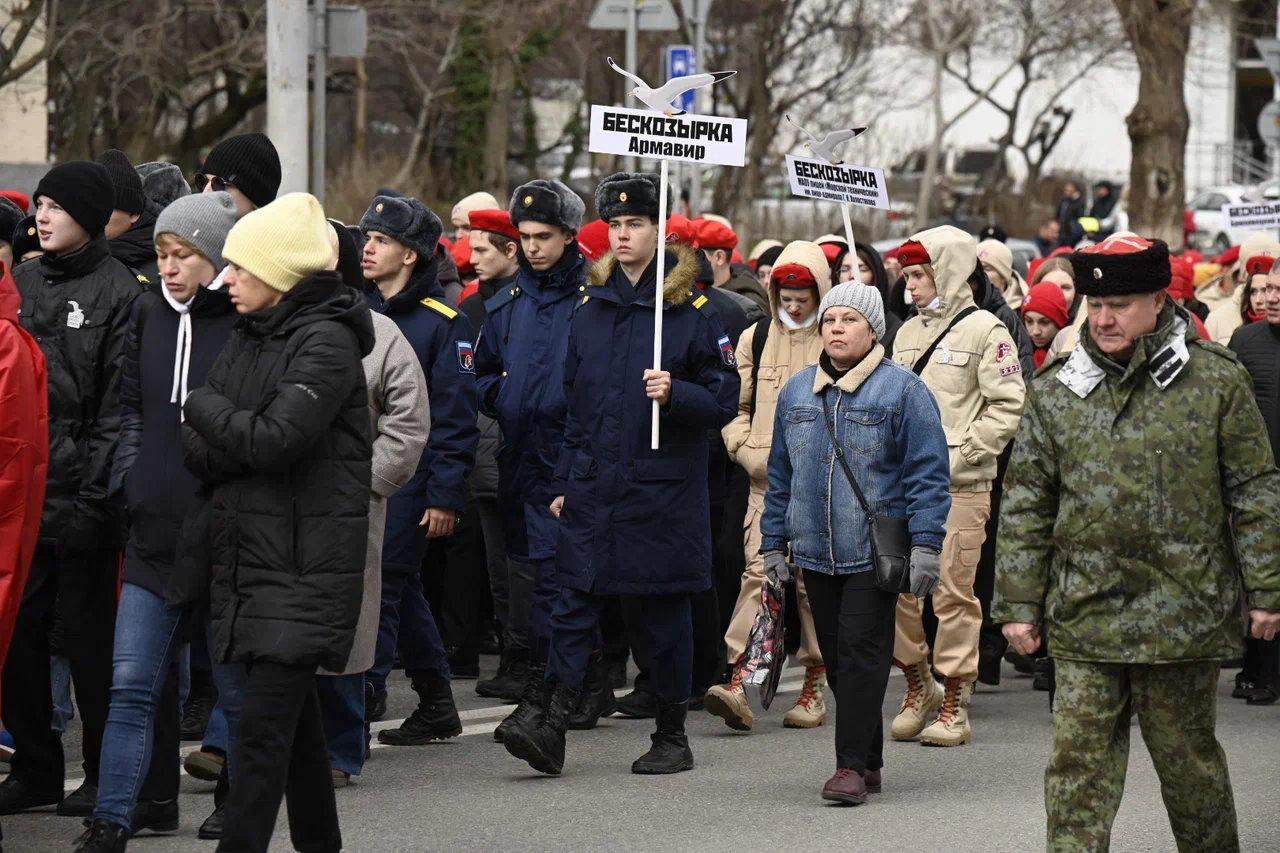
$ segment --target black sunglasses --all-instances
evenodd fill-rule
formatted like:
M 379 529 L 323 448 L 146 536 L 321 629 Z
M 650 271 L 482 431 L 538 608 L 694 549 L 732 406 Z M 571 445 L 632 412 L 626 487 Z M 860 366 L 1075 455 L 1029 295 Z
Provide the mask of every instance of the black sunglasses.
M 211 184 L 214 192 L 222 192 L 226 191 L 228 187 L 235 187 L 233 183 L 224 180 L 217 176 L 210 177 L 202 173 L 195 175 L 194 183 L 197 193 L 204 193 L 206 186 Z

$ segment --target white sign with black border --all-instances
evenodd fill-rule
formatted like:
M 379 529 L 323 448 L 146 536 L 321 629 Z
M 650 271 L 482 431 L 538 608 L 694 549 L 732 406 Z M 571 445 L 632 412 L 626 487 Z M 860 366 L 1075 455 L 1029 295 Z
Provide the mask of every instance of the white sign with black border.
M 786 159 L 788 175 L 793 195 L 888 210 L 890 206 L 885 175 L 882 169 L 845 164 L 835 165 L 825 160 L 804 158 L 787 155 Z
M 1227 228 L 1246 230 L 1273 229 L 1280 227 L 1280 204 L 1260 202 L 1256 203 L 1244 202 L 1223 205 L 1222 212 Z
M 742 167 L 745 163 L 746 137 L 746 119 L 686 114 L 672 117 L 654 111 L 592 105 L 589 150 L 597 153 Z

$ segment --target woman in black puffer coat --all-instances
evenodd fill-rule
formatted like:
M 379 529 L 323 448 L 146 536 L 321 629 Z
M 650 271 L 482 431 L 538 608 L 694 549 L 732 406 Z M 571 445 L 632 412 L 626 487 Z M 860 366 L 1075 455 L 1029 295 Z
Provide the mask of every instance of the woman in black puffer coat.
M 239 774 L 226 805 L 225 829 L 218 850 L 267 851 L 287 782 L 292 839 L 297 849 L 338 853 L 342 846 L 315 682 L 317 667 L 341 672 L 351 650 L 362 598 L 370 487 L 371 431 L 361 357 L 373 350 L 374 334 L 366 300 L 326 269 L 331 259 L 330 228 L 315 198 L 302 193 L 285 196 L 239 220 L 222 251 L 228 263 L 227 285 L 242 319 L 203 387 L 192 392 L 184 406 L 186 466 L 212 488 L 207 518 L 212 574 L 211 603 L 214 659 L 245 661 L 249 670 L 237 743 Z

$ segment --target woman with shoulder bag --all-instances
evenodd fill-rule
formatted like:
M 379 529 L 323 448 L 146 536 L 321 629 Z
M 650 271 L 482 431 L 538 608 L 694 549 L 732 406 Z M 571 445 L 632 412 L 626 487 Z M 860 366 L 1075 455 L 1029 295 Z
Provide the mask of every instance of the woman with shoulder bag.
M 881 786 L 883 730 L 882 707 L 893 657 L 896 605 L 899 591 L 927 597 L 939 581 L 939 558 L 951 501 L 947 444 L 935 398 L 918 376 L 886 359 L 879 339 L 885 332 L 883 301 L 874 287 L 850 283 L 833 288 L 821 301 L 818 321 L 824 345 L 818 364 L 795 374 L 784 388 L 777 404 L 761 531 L 766 573 L 772 583 L 786 582 L 795 566 L 803 571 L 828 680 L 837 701 L 836 738 L 837 771 L 823 789 L 823 799 L 858 805 Z

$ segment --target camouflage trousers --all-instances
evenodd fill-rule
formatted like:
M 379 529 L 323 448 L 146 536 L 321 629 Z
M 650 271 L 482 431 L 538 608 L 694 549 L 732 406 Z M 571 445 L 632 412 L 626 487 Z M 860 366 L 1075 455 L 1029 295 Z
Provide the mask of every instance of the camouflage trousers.
M 1224 753 L 1216 738 L 1216 695 L 1220 666 L 1217 662 L 1157 665 L 1099 664 L 1057 660 L 1057 692 L 1054 709 L 1054 744 L 1045 777 L 1045 801 L 1048 820 L 1047 849 L 1051 853 L 1099 852 L 1109 850 L 1111 830 L 1123 793 L 1129 755 L 1131 714 L 1137 712 L 1141 732 L 1161 783 L 1161 790 L 1179 853 L 1238 853 L 1239 845 L 1233 795 Z

